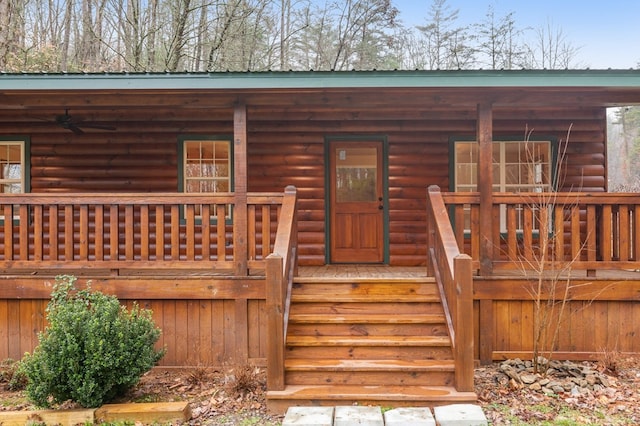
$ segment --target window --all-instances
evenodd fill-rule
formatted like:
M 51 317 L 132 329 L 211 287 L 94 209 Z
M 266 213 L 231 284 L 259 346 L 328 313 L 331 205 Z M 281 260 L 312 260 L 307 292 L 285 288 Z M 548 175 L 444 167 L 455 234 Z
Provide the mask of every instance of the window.
M 0 192 L 7 194 L 19 194 L 29 192 L 28 154 L 28 140 L 0 140 Z M 14 220 L 18 220 L 18 206 L 14 204 L 12 215 Z M 0 221 L 4 221 L 5 217 L 2 213 L 0 216 Z
M 548 192 L 552 190 L 552 146 L 551 141 L 493 141 L 493 192 Z M 478 146 L 476 141 L 454 141 L 454 184 L 456 192 L 477 192 L 477 180 Z M 501 230 L 506 232 L 506 208 L 502 205 L 500 216 Z M 465 229 L 470 229 L 470 212 L 468 208 L 465 212 Z M 517 229 L 522 229 L 522 216 L 520 208 L 517 218 L 518 222 Z
M 25 141 L 0 141 L 0 178 L 1 192 L 17 194 L 26 192 L 25 166 Z
M 182 148 L 181 152 L 182 162 L 182 191 L 189 193 L 224 193 L 232 191 L 232 165 L 231 144 L 230 139 L 217 138 L 211 139 L 185 139 L 181 141 Z M 226 217 L 230 217 L 230 206 L 226 206 Z M 197 209 L 196 213 L 199 217 L 201 210 Z M 212 207 L 215 215 L 215 206 Z

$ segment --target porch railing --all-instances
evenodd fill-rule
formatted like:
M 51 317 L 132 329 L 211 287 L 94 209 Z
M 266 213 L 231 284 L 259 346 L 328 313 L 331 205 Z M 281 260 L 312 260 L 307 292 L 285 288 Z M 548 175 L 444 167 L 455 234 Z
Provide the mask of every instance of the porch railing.
M 272 391 L 285 389 L 284 370 L 284 354 L 293 279 L 297 272 L 297 196 L 296 189 L 290 186 L 286 188 L 279 220 L 279 224 L 273 253 L 266 258 L 266 294 L 268 338 L 267 345 L 267 388 Z
M 430 186 L 427 191 L 427 254 L 428 276 L 434 276 L 439 287 L 448 327 L 452 342 L 455 367 L 455 386 L 458 391 L 466 391 L 470 392 L 474 390 L 473 317 L 473 291 L 472 265 L 471 258 L 465 254 L 461 254 L 457 243 L 441 193 L 437 186 Z
M 239 220 L 234 211 L 234 194 L 141 193 L 103 194 L 82 193 L 78 194 L 1 194 L 0 199 L 0 270 L 23 270 L 62 269 L 67 268 L 119 270 L 125 268 L 155 270 L 165 269 L 232 270 L 239 264 L 246 265 L 250 269 L 264 270 L 266 257 L 272 252 L 275 240 L 277 220 L 283 198 L 281 193 L 248 194 L 247 205 L 246 229 L 232 226 L 235 220 Z M 239 247 L 234 246 L 234 241 L 243 241 Z
M 571 269 L 584 270 L 593 275 L 597 269 L 637 269 L 640 258 L 640 195 L 623 193 L 577 193 L 549 193 L 493 194 L 493 229 L 488 232 L 493 250 L 491 262 L 495 271 L 524 268 L 545 262 L 560 262 L 570 265 Z M 476 269 L 479 261 L 481 232 L 479 226 L 480 205 L 478 193 L 445 193 L 442 197 L 450 212 L 456 238 L 460 247 L 473 258 Z

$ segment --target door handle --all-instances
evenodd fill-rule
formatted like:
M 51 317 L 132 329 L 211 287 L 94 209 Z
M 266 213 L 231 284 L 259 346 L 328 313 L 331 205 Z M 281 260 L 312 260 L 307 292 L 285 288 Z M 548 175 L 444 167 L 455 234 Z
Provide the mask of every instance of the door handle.
M 384 206 L 383 205 L 379 205 L 378 209 L 381 210 L 385 209 L 384 208 Z

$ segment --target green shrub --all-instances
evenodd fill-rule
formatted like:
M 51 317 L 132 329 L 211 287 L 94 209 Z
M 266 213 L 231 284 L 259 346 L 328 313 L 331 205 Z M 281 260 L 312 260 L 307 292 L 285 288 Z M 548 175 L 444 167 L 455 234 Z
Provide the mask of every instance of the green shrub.
M 161 333 L 152 321 L 151 312 L 140 308 L 136 305 L 129 311 L 121 305 L 116 297 L 93 291 L 88 284 L 86 289 L 78 290 L 75 286 L 76 278 L 72 276 L 58 276 L 52 293 L 52 298 L 46 310 L 49 325 L 39 336 L 39 344 L 32 354 L 28 354 L 23 358 L 22 367 L 28 378 L 27 395 L 37 406 L 46 407 L 71 399 L 84 407 L 97 407 L 124 393 L 138 382 L 142 374 L 152 368 L 165 353 L 153 348 Z

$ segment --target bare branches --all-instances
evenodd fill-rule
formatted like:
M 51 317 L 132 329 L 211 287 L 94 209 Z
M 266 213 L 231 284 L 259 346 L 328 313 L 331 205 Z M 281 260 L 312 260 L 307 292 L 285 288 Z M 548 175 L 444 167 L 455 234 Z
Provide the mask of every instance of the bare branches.
M 399 12 L 392 0 L 278 0 L 0 0 L 0 71 L 197 71 L 291 69 L 297 70 L 438 69 L 468 69 L 487 64 L 492 68 L 533 67 L 562 68 L 572 64 L 577 51 L 558 27 L 548 26 L 538 30 L 523 59 L 525 31 L 517 26 L 513 13 L 497 18 L 491 8 L 484 22 L 463 26 L 458 23 L 458 10 L 451 9 L 446 0 L 435 0 L 428 11 L 425 26 L 406 28 L 398 20 Z

